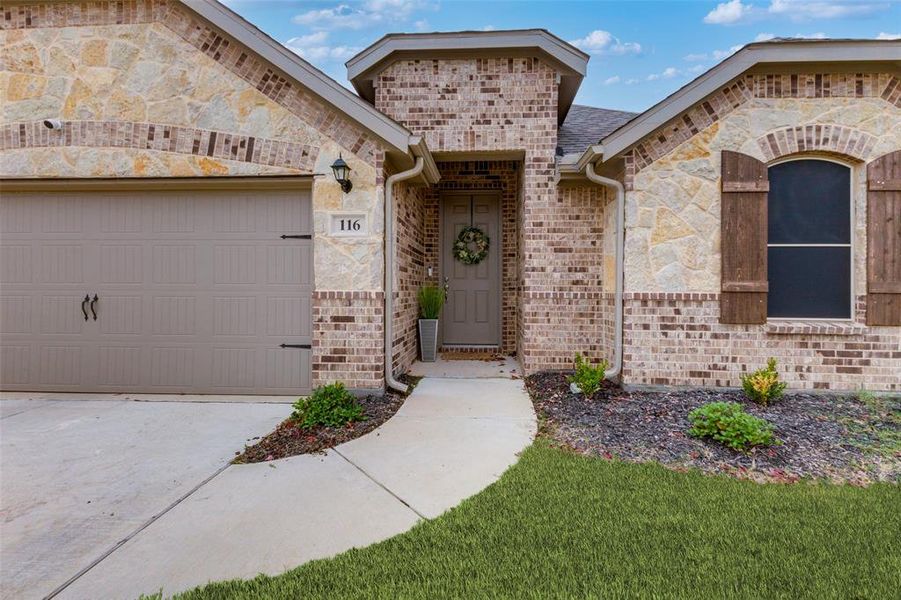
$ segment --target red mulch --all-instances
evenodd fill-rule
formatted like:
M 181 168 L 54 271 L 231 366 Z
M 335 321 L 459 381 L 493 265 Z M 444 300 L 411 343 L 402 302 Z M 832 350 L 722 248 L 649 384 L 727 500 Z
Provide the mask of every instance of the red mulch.
M 407 396 L 388 391 L 383 397 L 371 396 L 358 400 L 363 407 L 365 419 L 361 421 L 351 422 L 342 427 L 330 427 L 320 426 L 309 429 L 302 429 L 290 418 L 280 423 L 273 432 L 261 438 L 253 438 L 243 452 L 239 452 L 232 463 L 239 464 L 263 462 L 297 455 L 323 452 L 328 449 L 359 437 L 375 429 L 393 416 L 404 402 Z M 415 386 L 418 378 L 401 377 L 403 382 Z

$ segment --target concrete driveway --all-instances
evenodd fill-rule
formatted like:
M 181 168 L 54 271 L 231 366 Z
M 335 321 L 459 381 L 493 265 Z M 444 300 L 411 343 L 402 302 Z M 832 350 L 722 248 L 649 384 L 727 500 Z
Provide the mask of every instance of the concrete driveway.
M 466 379 L 430 378 L 423 380 L 394 417 L 371 433 L 321 454 L 291 457 L 266 463 L 227 466 L 227 462 L 248 438 L 268 432 L 291 411 L 286 405 L 76 400 L 11 400 L 0 403 L 6 416 L 0 422 L 2 442 L 2 598 L 40 598 L 58 591 L 56 599 L 131 599 L 161 590 L 167 595 L 211 581 L 279 573 L 313 559 L 324 558 L 405 532 L 419 521 L 435 517 L 492 483 L 514 462 L 536 433 L 536 420 L 522 381 L 508 378 Z
M 0 397 L 0 585 L 3 600 L 42 598 L 54 592 L 224 468 L 246 440 L 267 433 L 291 412 L 285 403 L 226 403 L 198 402 L 190 396 L 172 397 L 181 401 L 132 401 L 122 396 L 3 393 Z

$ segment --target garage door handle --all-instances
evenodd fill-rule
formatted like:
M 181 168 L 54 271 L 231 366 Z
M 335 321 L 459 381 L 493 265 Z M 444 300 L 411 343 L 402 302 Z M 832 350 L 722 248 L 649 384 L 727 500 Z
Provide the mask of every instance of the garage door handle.
M 86 305 L 90 300 L 90 296 L 86 294 L 85 298 L 82 300 L 81 304 L 81 308 L 84 316 L 84 320 L 87 321 L 88 317 Z
M 97 294 L 96 293 L 94 297 L 91 301 L 90 304 L 90 308 L 93 316 L 93 320 L 96 321 L 98 317 L 95 308 L 95 306 L 99 298 Z

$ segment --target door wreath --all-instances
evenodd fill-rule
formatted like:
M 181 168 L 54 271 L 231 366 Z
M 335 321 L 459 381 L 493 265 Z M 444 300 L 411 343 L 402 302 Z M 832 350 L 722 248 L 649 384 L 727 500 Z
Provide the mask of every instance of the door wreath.
M 453 246 L 453 254 L 456 260 L 468 265 L 476 265 L 486 258 L 489 249 L 490 241 L 483 231 L 476 227 L 471 226 L 463 228 L 458 236 Z

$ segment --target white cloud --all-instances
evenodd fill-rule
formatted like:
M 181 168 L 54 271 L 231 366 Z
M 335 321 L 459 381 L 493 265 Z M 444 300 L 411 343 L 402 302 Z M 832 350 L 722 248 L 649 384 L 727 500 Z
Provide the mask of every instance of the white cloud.
M 776 37 L 773 33 L 760 33 L 754 38 L 754 42 L 761 42 L 771 40 Z
M 344 62 L 361 51 L 361 47 L 348 46 L 344 45 L 331 46 L 326 43 L 329 35 L 327 31 L 319 31 L 310 34 L 291 38 L 286 42 L 285 46 L 305 59 L 314 62 L 340 61 Z
M 741 0 L 731 0 L 728 2 L 720 3 L 704 17 L 703 22 L 709 24 L 734 24 L 744 19 L 751 13 L 752 9 L 751 5 L 743 4 Z
M 684 57 L 684 60 L 691 62 L 701 62 L 709 60 L 709 55 L 705 53 L 698 53 L 696 54 L 689 54 Z
M 416 21 L 413 25 L 415 30 L 418 32 L 423 32 L 427 31 L 430 27 L 429 23 L 426 19 L 422 19 Z
M 622 80 L 619 76 L 613 76 L 604 80 L 603 84 L 606 85 L 610 85 L 618 83 Z
M 640 82 L 640 80 L 636 78 L 631 78 L 624 82 L 628 85 L 632 85 L 636 84 Z
M 793 37 L 800 39 L 826 39 L 828 36 L 823 32 L 814 32 L 816 33 L 806 34 L 798 33 Z
M 482 27 L 481 26 L 480 31 L 495 31 L 497 28 L 493 25 L 486 25 Z
M 708 69 L 705 65 L 697 64 L 687 69 L 687 72 L 691 74 L 698 74 Z
M 887 3 L 874 2 L 817 0 L 772 0 L 766 12 L 775 17 L 786 18 L 796 22 L 823 19 L 834 19 L 864 16 L 884 10 L 888 7 Z
M 654 81 L 662 79 L 671 79 L 682 74 L 679 70 L 674 67 L 668 67 L 660 73 L 655 73 L 651 74 L 646 77 L 646 81 Z
M 726 50 L 714 50 L 711 54 L 712 58 L 717 61 L 720 61 L 725 59 L 732 55 L 744 46 L 740 44 L 731 47 Z
M 434 6 L 431 2 L 424 0 L 366 0 L 360 4 L 339 4 L 329 8 L 311 10 L 297 15 L 292 18 L 292 23 L 311 27 L 318 30 L 351 29 L 356 30 L 371 27 L 377 24 L 386 24 L 398 21 L 406 21 L 418 10 Z
M 894 40 L 901 39 L 901 33 L 894 33 L 880 32 L 875 39 L 880 40 Z
M 633 42 L 622 42 L 609 32 L 602 30 L 594 30 L 583 38 L 570 41 L 571 44 L 591 54 L 614 54 L 618 55 L 631 54 L 639 54 L 641 51 L 641 45 Z

